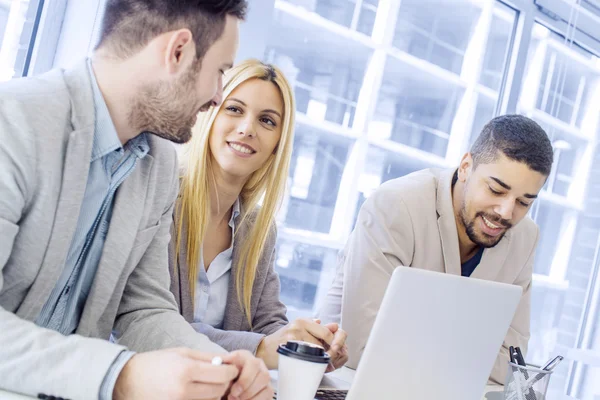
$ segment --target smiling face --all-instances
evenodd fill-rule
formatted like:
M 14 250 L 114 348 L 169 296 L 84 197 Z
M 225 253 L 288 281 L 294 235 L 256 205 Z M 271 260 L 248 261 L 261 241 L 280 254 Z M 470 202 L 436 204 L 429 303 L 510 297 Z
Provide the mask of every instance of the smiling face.
M 254 78 L 244 82 L 232 91 L 224 102 L 215 119 L 210 133 L 209 142 L 210 150 L 218 168 L 226 175 L 237 178 L 247 179 L 273 156 L 281 137 L 284 114 L 284 103 L 278 87 L 272 82 Z
M 518 224 L 526 215 L 546 180 L 546 176 L 529 168 L 525 163 L 514 161 L 501 154 L 493 162 L 485 164 L 481 163 L 475 169 L 471 156 L 468 154 L 464 156 L 458 171 L 458 179 L 454 199 L 458 222 L 465 230 L 467 238 L 474 244 L 486 248 L 496 246 L 510 228 Z
M 217 106 L 222 102 L 223 88 L 222 76 L 232 65 L 237 50 L 239 22 L 235 17 L 228 15 L 225 20 L 224 30 L 220 38 L 215 41 L 200 60 L 196 59 L 195 45 L 188 30 L 181 30 L 163 35 L 163 40 L 170 45 L 156 47 L 161 51 L 174 53 L 169 58 L 159 52 L 159 56 L 169 60 L 174 65 L 160 65 L 164 70 L 177 71 L 167 74 L 169 79 L 160 79 L 142 86 L 132 102 L 131 123 L 142 131 L 148 131 L 176 143 L 184 143 L 190 140 L 192 128 L 196 121 L 198 113 L 207 111 L 211 106 Z M 181 67 L 173 66 L 181 62 Z

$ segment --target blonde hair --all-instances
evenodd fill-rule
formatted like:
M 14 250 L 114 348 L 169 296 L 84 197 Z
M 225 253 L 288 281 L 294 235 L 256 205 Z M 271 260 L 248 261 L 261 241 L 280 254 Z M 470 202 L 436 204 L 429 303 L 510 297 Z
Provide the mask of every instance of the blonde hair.
M 263 63 L 253 58 L 241 63 L 226 73 L 223 94 L 224 101 L 241 84 L 252 79 L 259 79 L 275 83 L 283 99 L 282 133 L 275 151 L 260 168 L 249 177 L 240 194 L 243 215 L 241 224 L 245 223 L 247 217 L 257 206 L 263 194 L 263 203 L 257 213 L 249 233 L 245 238 L 235 238 L 243 241 L 236 275 L 237 297 L 249 323 L 252 327 L 251 305 L 252 290 L 258 265 L 267 239 L 285 192 L 292 150 L 294 129 L 295 103 L 292 89 L 283 74 L 277 67 Z M 176 242 L 177 266 L 181 247 L 183 226 L 187 228 L 186 252 L 189 269 L 188 277 L 192 298 L 194 297 L 201 246 L 204 240 L 211 207 L 210 200 L 210 186 L 213 182 L 213 159 L 209 145 L 210 132 L 221 105 L 199 115 L 197 123 L 194 127 L 191 141 L 185 145 L 183 155 L 179 210 L 176 222 Z

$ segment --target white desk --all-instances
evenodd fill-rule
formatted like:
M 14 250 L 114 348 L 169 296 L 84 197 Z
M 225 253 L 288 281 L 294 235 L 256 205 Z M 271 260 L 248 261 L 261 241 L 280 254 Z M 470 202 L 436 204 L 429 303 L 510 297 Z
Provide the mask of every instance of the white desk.
M 350 387 L 355 374 L 354 370 L 345 367 L 341 369 L 325 375 L 320 385 L 320 389 L 337 389 L 348 390 Z M 495 385 L 487 385 L 483 394 L 482 400 L 503 400 L 503 386 Z M 271 371 L 271 382 L 274 388 L 277 388 L 277 371 Z M 553 398 L 548 400 L 577 400 L 573 398 L 565 395 L 558 398 Z
M 348 368 L 343 368 L 330 374 L 326 374 L 321 383 L 320 388 L 330 388 L 348 390 L 354 377 L 355 371 Z M 486 387 L 482 400 L 502 400 L 502 394 L 503 388 L 500 386 L 486 386 Z M 0 390 L 0 400 L 32 400 L 32 398 Z M 277 386 L 277 371 L 271 371 L 271 381 L 275 389 Z M 559 399 L 562 400 L 572 399 L 566 396 Z
M 325 375 L 320 385 L 320 389 L 339 389 L 346 390 L 350 389 L 351 384 L 355 374 L 354 370 L 345 367 L 333 372 Z M 502 400 L 503 396 L 503 386 L 487 386 L 483 395 L 482 400 Z M 277 388 L 277 371 L 271 371 L 271 382 L 274 388 Z
M 24 396 L 17 394 L 11 393 L 4 391 L 0 390 L 0 400 L 31 400 L 34 398 L 30 397 Z
M 321 383 L 321 388 L 331 388 L 348 390 L 354 377 L 355 371 L 348 368 L 344 368 L 325 375 Z M 0 400 L 32 400 L 32 398 L 16 394 L 5 392 L 0 389 Z M 277 371 L 271 371 L 271 380 L 274 388 L 277 388 Z M 502 387 L 490 387 L 486 387 L 486 393 L 489 391 L 502 391 Z M 498 397 L 494 397 L 484 398 L 484 400 L 502 400 L 501 392 Z

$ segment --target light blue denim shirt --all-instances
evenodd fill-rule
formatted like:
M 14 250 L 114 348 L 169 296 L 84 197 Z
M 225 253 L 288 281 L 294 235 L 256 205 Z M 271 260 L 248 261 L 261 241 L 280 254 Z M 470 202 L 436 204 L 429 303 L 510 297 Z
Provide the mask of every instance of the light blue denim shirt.
M 109 227 L 115 194 L 120 185 L 133 171 L 139 159 L 144 158 L 150 149 L 145 132 L 122 146 L 101 92 L 96 81 L 90 60 L 88 60 L 88 68 L 92 84 L 95 108 L 95 125 L 89 173 L 84 196 L 76 228 L 61 276 L 36 321 L 37 325 L 55 330 L 65 335 L 74 333 L 79 323 L 85 303 L 95 277 Z M 134 353 L 122 352 L 103 381 L 100 395 L 101 399 L 111 399 L 114 385 L 121 369 Z
M 207 272 L 205 268 L 202 253 L 200 257 L 198 269 L 198 277 L 195 291 L 194 312 L 194 322 L 204 323 L 218 329 L 222 329 L 227 301 L 232 264 L 233 247 L 235 231 L 235 219 L 240 213 L 240 206 L 239 199 L 234 203 L 232 214 L 229 222 L 232 232 L 232 240 L 229 248 L 218 254 L 210 265 Z

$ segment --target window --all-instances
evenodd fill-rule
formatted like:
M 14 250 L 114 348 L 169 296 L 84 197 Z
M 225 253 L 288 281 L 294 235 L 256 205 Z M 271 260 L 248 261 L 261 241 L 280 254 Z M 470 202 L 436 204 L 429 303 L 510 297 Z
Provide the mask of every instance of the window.
M 495 113 L 518 12 L 498 1 L 455 0 L 451 5 L 445 0 L 404 0 L 397 2 L 370 0 L 277 0 L 265 48 L 265 59 L 280 66 L 293 83 L 297 102 L 298 117 L 288 194 L 279 217 L 280 231 L 276 268 L 282 280 L 282 298 L 290 309 L 290 317 L 315 315 L 316 307 L 325 296 L 334 277 L 337 255 L 353 228 L 360 206 L 381 183 L 430 166 L 447 167 L 456 163 L 472 137 Z
M 489 120 L 493 116 L 516 16 L 515 11 L 498 2 L 479 3 L 469 1 L 403 0 L 400 4 L 390 55 L 387 59 L 375 114 L 369 125 L 369 135 L 375 139 L 388 140 L 429 153 L 441 158 L 456 161 L 456 154 L 447 152 L 452 141 L 462 149 L 467 145 L 465 134 L 471 131 L 472 127 L 480 131 L 480 119 Z
M 326 234 L 330 232 L 344 169 L 352 146 L 352 141 L 341 137 L 337 137 L 303 124 L 299 123 L 296 132 L 293 155 L 290 172 L 290 189 L 285 221 L 287 227 Z
M 290 3 L 301 7 L 313 13 L 338 24 L 346 28 L 370 35 L 374 26 L 379 0 L 290 0 Z
M 600 205 L 600 158 L 596 149 L 600 111 L 600 11 L 592 0 L 583 0 L 576 11 L 580 25 L 574 30 L 567 25 L 572 4 L 561 0 L 512 0 L 510 6 L 499 0 L 275 0 L 274 15 L 266 41 L 265 60 L 279 64 L 294 83 L 298 106 L 297 136 L 289 182 L 289 192 L 280 216 L 277 270 L 282 278 L 282 298 L 290 307 L 290 318 L 314 315 L 318 304 L 325 296 L 335 273 L 338 253 L 354 226 L 360 206 L 381 183 L 423 168 L 454 166 L 476 138 L 485 124 L 502 109 L 531 116 L 548 132 L 555 150 L 555 167 L 530 214 L 541 229 L 534 267 L 529 361 L 540 364 L 556 353 L 567 355 L 577 351 L 600 350 L 599 284 Z M 560 366 L 551 380 L 551 396 L 566 393 L 586 400 L 598 395 L 599 367 L 573 358 Z M 574 31 L 575 42 L 565 41 L 564 34 Z M 530 32 L 519 33 L 519 26 L 533 27 Z
M 0 0 L 0 82 L 9 80 L 15 77 L 19 77 L 26 73 L 30 63 L 33 46 L 33 41 L 41 12 L 43 1 L 37 0 Z
M 529 358 L 531 362 L 542 363 L 554 353 L 566 354 L 571 348 L 579 346 L 580 324 L 586 317 L 589 283 L 597 270 L 595 257 L 600 233 L 600 220 L 590 213 L 597 196 L 591 176 L 598 164 L 594 154 L 594 144 L 599 132 L 598 119 L 600 112 L 600 60 L 595 55 L 573 43 L 568 43 L 556 33 L 537 22 L 533 29 L 518 110 L 538 121 L 548 134 L 554 147 L 554 167 L 543 190 L 543 195 L 530 213 L 541 229 L 534 270 L 542 277 L 532 291 L 532 338 Z M 558 394 L 563 392 L 569 381 L 569 366 L 567 362 L 554 373 L 550 389 Z

